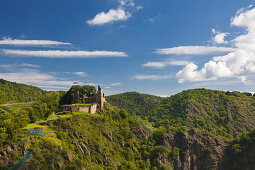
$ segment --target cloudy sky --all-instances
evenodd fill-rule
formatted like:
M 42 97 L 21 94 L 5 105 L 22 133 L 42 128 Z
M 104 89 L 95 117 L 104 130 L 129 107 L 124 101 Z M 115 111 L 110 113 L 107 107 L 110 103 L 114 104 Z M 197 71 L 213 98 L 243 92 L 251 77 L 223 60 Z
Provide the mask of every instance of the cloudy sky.
M 192 0 L 113 0 L 9 0 L 0 2 L 0 78 L 8 80 L 37 86 L 46 90 L 67 90 L 75 82 L 82 84 L 101 85 L 107 95 L 129 91 L 135 91 L 163 96 L 168 96 L 187 89 L 200 88 L 206 88 L 222 90 L 255 92 L 255 2 L 251 0 Z

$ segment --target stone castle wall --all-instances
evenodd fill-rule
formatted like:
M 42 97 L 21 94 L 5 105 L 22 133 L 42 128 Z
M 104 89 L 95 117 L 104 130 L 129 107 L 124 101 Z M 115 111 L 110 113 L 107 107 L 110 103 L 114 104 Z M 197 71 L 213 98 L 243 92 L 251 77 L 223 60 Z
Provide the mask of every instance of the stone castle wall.
M 88 107 L 81 107 L 80 105 L 79 110 L 81 112 L 85 112 L 90 113 L 90 106 Z
M 86 112 L 92 114 L 96 113 L 97 109 L 97 104 L 93 104 L 95 105 L 87 106 L 78 106 L 79 110 L 79 111 L 84 112 Z
M 84 106 L 74 105 L 66 106 L 62 106 L 62 110 L 65 111 L 66 111 L 77 112 L 75 111 L 86 112 L 92 114 L 96 113 L 97 109 L 97 104 L 93 104 L 93 105 Z

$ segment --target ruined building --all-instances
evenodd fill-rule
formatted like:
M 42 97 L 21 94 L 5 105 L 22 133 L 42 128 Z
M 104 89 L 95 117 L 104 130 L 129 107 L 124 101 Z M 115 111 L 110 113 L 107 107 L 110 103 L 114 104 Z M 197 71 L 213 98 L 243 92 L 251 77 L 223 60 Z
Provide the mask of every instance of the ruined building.
M 88 97 L 85 95 L 80 96 L 79 91 L 76 91 L 75 96 L 72 100 L 72 104 L 70 105 L 64 105 L 63 107 L 63 111 L 78 111 L 92 113 L 90 114 L 96 113 L 97 109 L 102 110 L 104 106 L 104 102 L 106 101 L 103 91 L 103 90 L 99 85 L 98 87 L 98 91 L 96 95 L 92 97 Z

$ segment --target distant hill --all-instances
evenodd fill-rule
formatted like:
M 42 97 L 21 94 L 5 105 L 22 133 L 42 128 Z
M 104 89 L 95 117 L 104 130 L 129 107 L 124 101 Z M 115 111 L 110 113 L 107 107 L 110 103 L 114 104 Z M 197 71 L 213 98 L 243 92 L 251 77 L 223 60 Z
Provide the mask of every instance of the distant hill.
M 19 102 L 25 102 L 34 101 L 40 99 L 46 92 L 43 90 L 37 87 L 28 85 L 11 82 L 1 79 L 0 80 L 0 104 L 10 103 Z
M 117 107 L 126 109 L 129 113 L 139 115 L 144 115 L 148 113 L 148 111 L 149 111 L 158 105 L 158 104 L 164 99 L 160 97 L 147 94 L 143 94 L 136 92 L 125 92 L 127 93 L 118 94 L 106 97 L 107 102 Z
M 192 128 L 198 128 L 218 136 L 228 139 L 232 138 L 239 133 L 244 133 L 251 129 L 255 126 L 255 97 L 245 94 L 237 92 L 226 92 L 214 90 L 202 89 L 190 89 L 192 90 L 187 90 L 167 98 L 162 98 L 154 96 L 136 93 L 126 93 L 110 96 L 107 98 L 108 102 L 121 108 L 124 108 L 131 113 L 146 116 L 148 117 L 149 121 L 153 123 L 155 127 L 162 126 L 166 128 L 185 126 Z

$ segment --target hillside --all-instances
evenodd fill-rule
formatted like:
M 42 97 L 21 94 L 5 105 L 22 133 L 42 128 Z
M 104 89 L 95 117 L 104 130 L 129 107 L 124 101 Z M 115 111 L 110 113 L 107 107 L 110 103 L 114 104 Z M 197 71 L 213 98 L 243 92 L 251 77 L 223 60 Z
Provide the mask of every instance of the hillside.
M 99 169 L 192 169 L 254 169 L 254 142 L 255 110 L 255 97 L 250 95 L 237 92 L 226 92 L 203 89 L 194 89 L 185 91 L 167 98 L 163 98 L 134 92 L 125 93 L 108 97 L 103 110 L 93 114 L 81 112 L 60 112 L 60 97 L 64 94 L 57 92 L 46 93 L 40 100 L 26 105 L 21 109 L 10 112 L 0 108 L 0 169 L 14 167 L 26 154 L 30 154 L 29 159 L 22 165 L 23 169 Z M 237 163 L 232 163 L 233 159 Z
M 0 150 L 0 168 L 7 167 L 13 167 L 24 155 L 30 151 L 33 151 L 33 155 L 22 168 L 27 169 L 32 169 L 36 168 L 45 169 L 79 169 L 82 167 L 93 169 L 111 169 L 121 167 L 125 169 L 130 169 L 145 168 L 150 166 L 148 163 L 144 162 L 141 153 L 139 150 L 143 142 L 144 138 L 149 136 L 152 132 L 152 128 L 149 123 L 135 117 L 129 115 L 123 110 L 121 110 L 106 103 L 106 110 L 101 114 L 95 114 L 93 115 L 79 112 L 71 114 L 67 116 L 50 117 L 46 120 L 37 122 L 33 124 L 28 124 L 25 128 L 17 130 L 19 132 L 14 134 L 15 138 L 4 145 Z M 45 134 L 45 137 L 41 137 L 26 130 L 33 127 L 38 129 Z
M 138 117 L 130 115 L 124 110 L 119 109 L 106 103 L 104 112 L 98 113 L 92 115 L 87 113 L 77 112 L 70 113 L 66 115 L 50 115 L 43 120 L 27 123 L 11 117 L 5 119 L 2 117 L 4 127 L 9 132 L 10 122 L 21 127 L 13 126 L 11 130 L 11 136 L 5 136 L 9 133 L 2 133 L 1 136 L 6 138 L 1 140 L 0 155 L 0 168 L 9 168 L 13 167 L 28 153 L 32 152 L 32 156 L 26 161 L 22 167 L 24 169 L 79 169 L 83 168 L 90 169 L 188 169 L 195 166 L 201 169 L 206 169 L 215 168 L 219 165 L 218 161 L 222 157 L 223 153 L 224 145 L 216 139 L 204 135 L 199 131 L 192 130 L 188 131 L 181 129 L 175 132 L 167 130 L 163 128 L 154 129 L 149 122 Z M 27 131 L 32 128 L 39 130 L 42 137 L 37 134 Z M 21 115 L 16 115 L 16 117 L 24 117 Z
M 125 108 L 129 113 L 137 115 L 141 115 L 145 114 L 150 110 L 159 104 L 163 99 L 163 98 L 156 96 L 134 92 L 125 92 L 127 93 L 118 94 L 110 96 L 107 96 L 106 99 L 109 103 L 117 107 L 121 108 Z
M 174 127 L 186 126 L 189 128 L 199 128 L 213 135 L 219 136 L 223 140 L 233 139 L 233 137 L 240 133 L 244 133 L 252 129 L 255 125 L 255 97 L 237 92 L 226 92 L 214 90 L 200 89 L 195 89 L 193 90 L 187 90 L 167 98 L 162 99 L 157 101 L 157 104 L 153 105 L 152 110 L 148 109 L 147 112 L 135 112 L 141 115 L 146 116 L 152 124 L 156 127 L 162 126 L 168 129 Z M 112 100 L 108 100 L 112 104 L 130 110 L 144 107 L 144 104 L 136 100 L 131 97 L 128 101 L 133 101 L 132 106 L 125 104 L 121 105 L 122 99 L 118 101 Z M 138 92 L 135 96 L 139 96 Z M 145 94 L 139 94 L 142 96 Z
M 25 102 L 34 101 L 40 99 L 46 92 L 39 88 L 34 86 L 30 86 L 28 85 L 11 82 L 1 79 L 0 80 L 0 104 L 11 103 L 21 102 Z
M 230 144 L 227 148 L 225 152 L 225 155 L 223 159 L 224 167 L 226 167 L 227 170 L 240 170 L 255 169 L 255 130 L 254 128 L 251 132 L 242 134 L 237 136 Z

